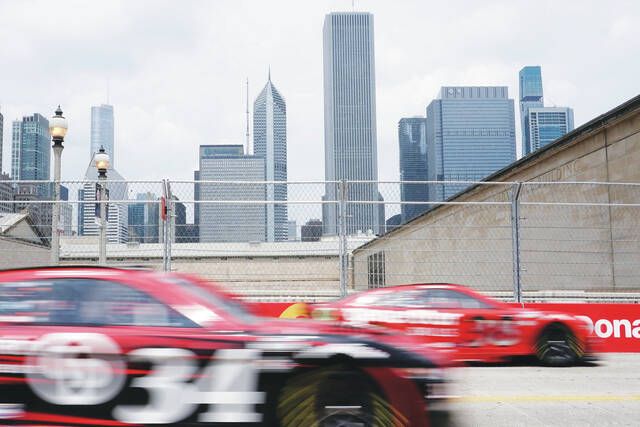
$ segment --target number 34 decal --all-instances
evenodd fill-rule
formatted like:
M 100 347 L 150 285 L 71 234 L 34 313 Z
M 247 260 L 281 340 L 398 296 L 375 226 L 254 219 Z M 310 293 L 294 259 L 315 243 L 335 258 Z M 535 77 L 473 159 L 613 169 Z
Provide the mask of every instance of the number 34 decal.
M 199 417 L 200 422 L 224 422 L 253 423 L 261 421 L 261 414 L 255 412 L 255 405 L 265 402 L 265 393 L 257 391 L 259 371 L 254 362 L 261 356 L 258 349 L 223 349 L 216 351 L 215 356 L 196 381 L 191 381 L 197 370 L 196 355 L 189 350 L 173 348 L 142 348 L 130 352 L 127 356 L 131 362 L 147 362 L 153 365 L 152 371 L 145 376 L 132 379 L 131 387 L 145 389 L 149 396 L 147 405 L 117 405 L 113 411 L 114 418 L 125 423 L 176 423 L 192 415 L 202 403 L 210 406 Z M 27 364 L 33 368 L 28 370 L 27 376 L 30 386 L 39 397 L 48 402 L 61 405 L 98 405 L 109 401 L 121 391 L 126 379 L 126 361 L 122 358 L 118 344 L 106 335 L 91 333 L 56 333 L 47 335 L 39 340 L 34 352 L 27 359 Z

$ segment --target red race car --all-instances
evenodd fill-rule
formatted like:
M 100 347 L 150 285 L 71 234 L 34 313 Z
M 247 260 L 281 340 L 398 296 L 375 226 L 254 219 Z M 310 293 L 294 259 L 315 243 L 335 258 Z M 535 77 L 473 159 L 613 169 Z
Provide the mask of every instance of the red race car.
M 344 324 L 374 326 L 400 331 L 404 334 L 420 338 L 423 342 L 442 349 L 457 361 L 495 362 L 518 356 L 535 356 L 545 364 L 557 366 L 569 365 L 587 357 L 593 350 L 594 342 L 590 324 L 577 317 L 566 314 L 545 312 L 517 307 L 488 298 L 466 287 L 452 284 L 416 284 L 375 289 L 353 295 L 329 304 L 316 305 L 311 314 L 315 319 L 338 320 Z
M 197 278 L 139 270 L 63 267 L 0 272 L 0 424 L 27 425 L 119 426 L 157 424 L 187 425 L 350 426 L 429 426 L 430 404 L 440 398 L 444 380 L 438 354 L 410 338 L 318 322 L 259 318 L 249 313 L 244 305 Z

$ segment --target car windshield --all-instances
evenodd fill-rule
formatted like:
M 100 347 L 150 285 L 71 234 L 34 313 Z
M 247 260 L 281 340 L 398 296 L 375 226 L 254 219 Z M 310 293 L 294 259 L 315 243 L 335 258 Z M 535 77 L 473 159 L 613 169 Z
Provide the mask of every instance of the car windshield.
M 232 317 L 242 321 L 252 323 L 256 321 L 256 316 L 249 312 L 245 306 L 240 302 L 228 297 L 217 295 L 214 290 L 208 290 L 198 284 L 181 277 L 166 277 L 164 280 L 181 288 L 191 295 L 197 298 L 205 301 L 217 309 L 223 311 Z

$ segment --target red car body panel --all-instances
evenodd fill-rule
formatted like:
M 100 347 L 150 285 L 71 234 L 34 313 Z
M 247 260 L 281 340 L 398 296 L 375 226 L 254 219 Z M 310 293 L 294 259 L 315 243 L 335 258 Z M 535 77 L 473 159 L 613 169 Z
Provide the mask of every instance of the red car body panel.
M 571 331 L 586 353 L 592 353 L 598 345 L 588 323 L 573 315 L 554 312 L 547 312 L 517 307 L 489 298 L 464 286 L 453 284 L 414 284 L 374 289 L 350 296 L 332 303 L 315 305 L 311 316 L 318 318 L 333 318 L 347 324 L 384 327 L 416 338 L 427 345 L 439 348 L 455 361 L 498 362 L 510 357 L 535 355 L 538 338 L 544 329 L 551 324 L 560 323 Z M 426 300 L 429 291 L 439 291 L 443 298 Z M 458 295 L 451 298 L 445 295 Z

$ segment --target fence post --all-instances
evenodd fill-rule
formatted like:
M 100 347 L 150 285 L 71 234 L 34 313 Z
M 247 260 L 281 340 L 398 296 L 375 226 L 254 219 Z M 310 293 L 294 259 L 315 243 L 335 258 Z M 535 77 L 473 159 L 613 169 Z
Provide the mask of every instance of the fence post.
M 511 217 L 512 239 L 513 267 L 514 299 L 515 302 L 521 303 L 522 301 L 520 254 L 520 207 L 519 200 L 522 183 L 518 182 L 512 185 L 511 194 Z
M 173 203 L 173 198 L 171 192 L 169 180 L 165 179 L 163 181 L 163 195 L 165 202 L 163 207 L 161 204 L 161 208 L 166 210 L 161 214 L 164 219 L 163 224 L 163 270 L 166 272 L 171 271 L 171 245 L 173 236 L 172 235 L 172 227 L 174 214 Z
M 339 195 L 338 193 L 339 201 L 338 208 L 339 242 L 340 284 L 340 292 L 343 297 L 347 295 L 348 263 L 347 225 L 346 217 L 347 217 L 346 207 L 347 195 L 347 183 L 345 180 L 341 180 L 339 184 Z

